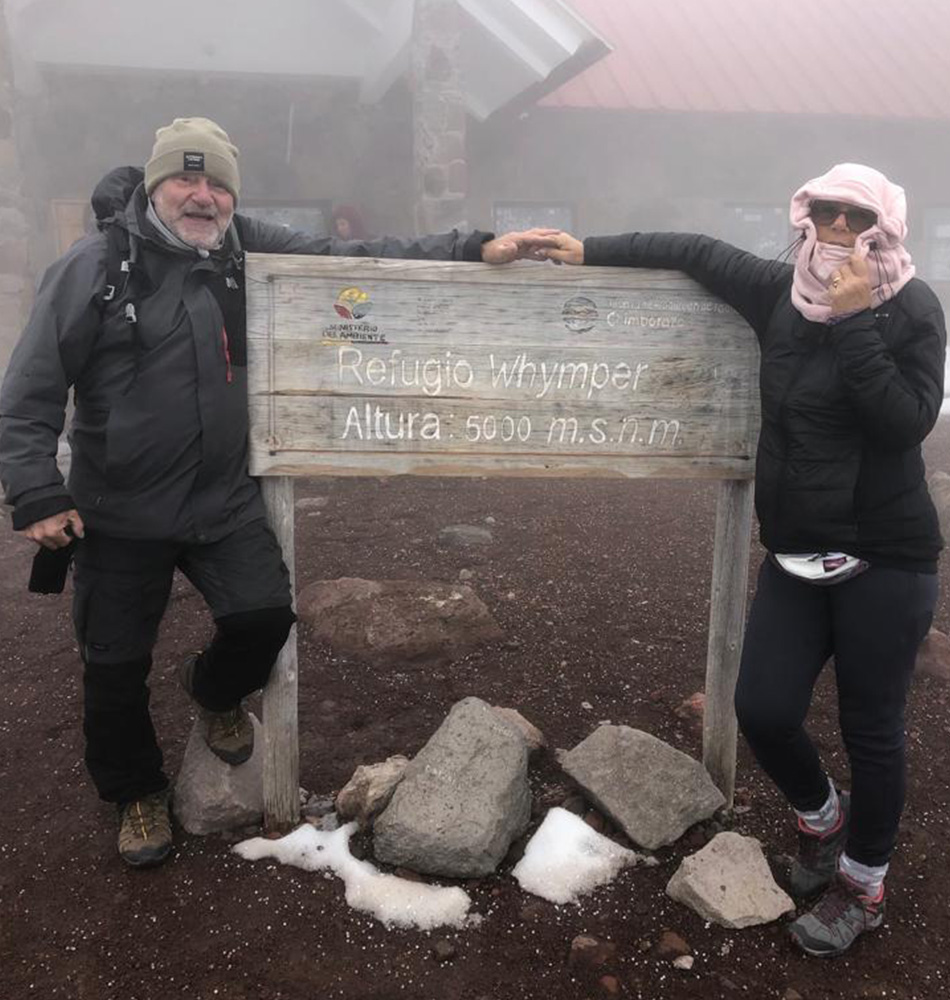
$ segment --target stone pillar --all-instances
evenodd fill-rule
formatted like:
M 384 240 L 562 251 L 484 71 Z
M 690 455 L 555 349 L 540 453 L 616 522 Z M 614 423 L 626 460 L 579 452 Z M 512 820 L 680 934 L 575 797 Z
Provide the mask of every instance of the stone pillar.
M 3 0 L 0 0 L 0 374 L 4 370 L 13 346 L 24 323 L 32 295 L 32 283 L 30 277 L 30 231 L 27 212 L 28 204 L 23 194 L 23 183 L 16 140 L 14 87 Z
M 415 194 L 415 223 L 417 233 L 439 232 L 454 228 L 467 229 L 467 203 L 466 112 L 458 59 L 462 14 L 455 0 L 416 0 L 413 29 L 412 54 Z

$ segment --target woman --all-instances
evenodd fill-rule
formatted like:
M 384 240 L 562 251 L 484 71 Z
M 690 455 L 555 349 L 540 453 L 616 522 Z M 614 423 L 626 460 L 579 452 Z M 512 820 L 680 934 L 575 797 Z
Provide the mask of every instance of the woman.
M 341 205 L 334 209 L 331 215 L 331 235 L 343 240 L 364 240 L 370 237 L 359 211 L 356 207 L 349 205 Z
M 936 421 L 943 396 L 945 325 L 939 301 L 918 278 L 905 247 L 906 205 L 903 190 L 866 165 L 841 164 L 801 187 L 791 200 L 791 223 L 801 232 L 795 264 L 764 260 L 703 235 L 639 233 L 579 241 L 564 233 L 548 257 L 563 263 L 681 269 L 735 308 L 754 328 L 760 344 L 762 422 L 756 466 L 756 509 L 766 550 L 747 628 L 735 700 L 740 727 L 756 757 L 798 814 L 799 851 L 788 880 L 802 898 L 823 892 L 815 905 L 789 927 L 794 941 L 809 954 L 834 955 L 845 951 L 863 931 L 879 927 L 884 915 L 884 877 L 895 845 L 904 798 L 904 707 L 918 645 L 930 626 L 937 593 L 936 565 L 941 543 L 936 514 L 927 490 L 920 445 Z M 851 766 L 851 795 L 837 793 L 803 727 L 818 674 L 830 656 L 834 657 L 842 734 Z

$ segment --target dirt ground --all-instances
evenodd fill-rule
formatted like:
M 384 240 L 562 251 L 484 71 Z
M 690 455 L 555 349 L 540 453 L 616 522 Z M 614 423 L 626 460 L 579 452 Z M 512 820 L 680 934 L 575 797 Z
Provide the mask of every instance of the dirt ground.
M 234 856 L 223 837 L 197 838 L 176 829 L 176 852 L 168 864 L 151 871 L 131 871 L 117 858 L 113 808 L 97 800 L 82 767 L 79 664 L 69 621 L 69 597 L 31 597 L 24 591 L 32 547 L 9 530 L 9 519 L 0 522 L 0 999 L 291 1000 L 418 998 L 422 1000 L 558 1000 L 615 995 L 640 998 L 865 998 L 933 1000 L 950 995 L 948 885 L 948 688 L 926 677 L 915 680 L 908 719 L 909 794 L 900 843 L 890 876 L 887 924 L 834 963 L 805 958 L 788 945 L 783 922 L 738 932 L 707 925 L 662 891 L 682 858 L 704 842 L 696 831 L 658 854 L 660 866 L 632 869 L 576 906 L 555 906 L 528 896 L 506 872 L 465 885 L 484 920 L 477 929 L 428 933 L 388 930 L 345 906 L 340 880 Z M 340 576 L 456 580 L 462 568 L 474 570 L 473 586 L 505 630 L 507 639 L 440 670 L 371 671 L 300 636 L 301 783 L 312 793 L 339 789 L 358 764 L 418 750 L 454 702 L 469 694 L 516 708 L 545 732 L 551 747 L 531 766 L 537 816 L 569 793 L 552 748 L 574 746 L 602 719 L 641 728 L 699 757 L 700 730 L 673 710 L 703 684 L 716 487 L 693 482 L 300 480 L 297 496 L 326 496 L 324 508 L 298 515 L 298 584 Z M 152 683 L 154 715 L 170 774 L 176 773 L 190 725 L 189 707 L 173 676 L 176 663 L 207 636 L 210 625 L 200 600 L 183 581 L 176 586 L 157 649 Z M 759 838 L 771 856 L 794 850 L 794 830 L 789 814 L 740 743 L 737 781 L 743 808 L 734 828 Z M 826 675 L 816 697 L 811 726 L 833 777 L 847 784 L 847 764 L 836 732 L 833 681 Z M 570 941 L 583 932 L 616 943 L 616 957 L 594 975 L 568 968 Z M 483 524 L 492 517 L 493 547 L 475 554 L 439 547 L 438 529 L 454 523 Z M 664 929 L 682 935 L 696 960 L 691 971 L 678 970 L 655 948 Z M 944 418 L 926 445 L 931 468 L 950 470 L 950 419 Z M 944 561 L 936 627 L 950 632 L 948 564 Z M 440 962 L 432 949 L 438 941 L 450 941 L 455 954 Z

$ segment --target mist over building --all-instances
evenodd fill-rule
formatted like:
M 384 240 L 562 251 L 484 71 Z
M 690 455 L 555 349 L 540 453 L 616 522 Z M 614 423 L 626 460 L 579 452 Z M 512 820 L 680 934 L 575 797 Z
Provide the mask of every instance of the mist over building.
M 157 127 L 177 116 L 204 115 L 221 123 L 241 150 L 241 210 L 312 232 L 328 232 L 334 210 L 349 205 L 369 233 L 407 235 L 459 225 L 497 231 L 536 225 L 564 227 L 578 235 L 653 229 L 703 230 L 772 258 L 789 246 L 788 198 L 801 182 L 842 161 L 866 162 L 908 190 L 911 251 L 920 275 L 950 304 L 950 200 L 943 167 L 950 162 L 950 4 L 945 0 L 843 0 L 831 5 L 815 0 L 323 0 L 273 0 L 269 3 L 167 1 L 157 8 L 111 0 L 0 0 L 0 370 L 4 366 L 44 268 L 93 226 L 88 197 L 99 178 L 115 165 L 144 163 Z

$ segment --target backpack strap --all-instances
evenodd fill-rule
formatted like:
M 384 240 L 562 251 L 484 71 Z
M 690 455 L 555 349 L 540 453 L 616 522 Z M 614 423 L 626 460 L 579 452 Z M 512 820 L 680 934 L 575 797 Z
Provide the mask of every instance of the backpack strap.
M 100 308 L 103 312 L 109 303 L 119 301 L 129 290 L 136 265 L 137 245 L 125 228 L 114 223 L 108 223 L 102 226 L 107 242 L 106 265 L 106 277 L 103 289 L 99 297 Z M 125 306 L 125 317 L 127 321 L 134 324 L 137 320 L 134 302 L 130 300 Z

